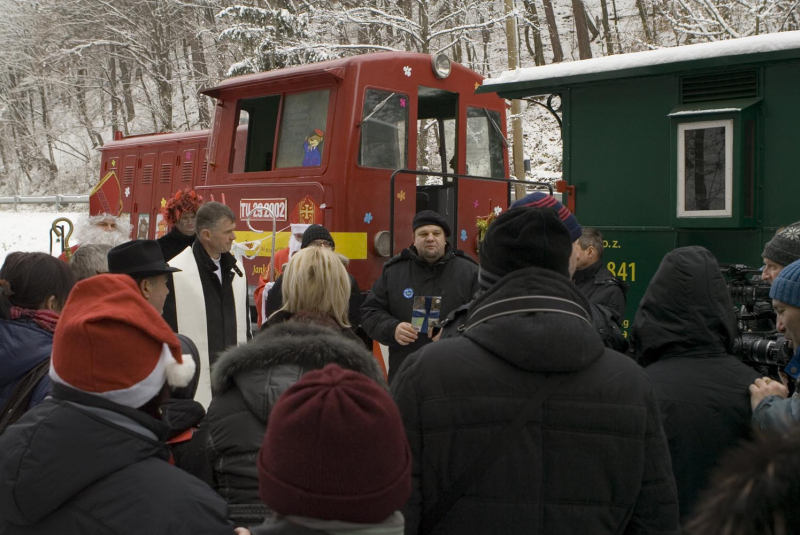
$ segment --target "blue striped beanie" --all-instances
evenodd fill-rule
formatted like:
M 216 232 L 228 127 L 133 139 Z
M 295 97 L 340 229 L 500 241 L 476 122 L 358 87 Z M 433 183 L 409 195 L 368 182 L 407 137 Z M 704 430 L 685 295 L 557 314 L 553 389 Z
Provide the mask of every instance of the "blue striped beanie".
M 551 208 L 555 210 L 562 222 L 566 227 L 573 242 L 581 237 L 582 232 L 582 228 L 573 213 L 553 196 L 543 192 L 534 192 L 516 201 L 511 205 L 510 209 L 522 207 L 543 208 Z

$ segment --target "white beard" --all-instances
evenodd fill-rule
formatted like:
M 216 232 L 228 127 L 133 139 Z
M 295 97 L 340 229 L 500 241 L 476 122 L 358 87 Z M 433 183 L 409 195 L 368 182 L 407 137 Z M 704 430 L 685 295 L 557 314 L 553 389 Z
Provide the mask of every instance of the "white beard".
M 80 244 L 88 244 L 109 245 L 113 247 L 129 241 L 129 237 L 118 230 L 112 231 L 105 231 L 94 225 L 89 225 L 82 231 Z
M 289 258 L 291 259 L 293 255 L 301 249 L 302 243 L 294 238 L 294 235 L 292 235 L 289 241 Z

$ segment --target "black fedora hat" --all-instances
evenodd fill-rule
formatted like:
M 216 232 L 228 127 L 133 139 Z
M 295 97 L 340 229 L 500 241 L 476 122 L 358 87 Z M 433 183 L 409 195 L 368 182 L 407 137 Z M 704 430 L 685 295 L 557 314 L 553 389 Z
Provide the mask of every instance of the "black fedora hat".
M 114 247 L 107 253 L 109 273 L 143 276 L 149 276 L 177 272 L 182 270 L 168 266 L 164 259 L 162 251 L 157 241 L 153 240 L 133 240 Z

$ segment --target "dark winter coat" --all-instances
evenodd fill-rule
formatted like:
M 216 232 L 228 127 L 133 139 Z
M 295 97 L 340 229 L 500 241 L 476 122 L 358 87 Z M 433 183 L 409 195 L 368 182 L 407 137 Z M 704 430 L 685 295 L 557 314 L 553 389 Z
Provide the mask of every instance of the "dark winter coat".
M 230 505 L 231 517 L 238 525 L 260 523 L 269 512 L 258 497 L 257 454 L 263 440 L 270 412 L 280 395 L 308 371 L 322 368 L 330 362 L 361 373 L 385 385 L 382 373 L 374 358 L 359 341 L 346 338 L 330 328 L 287 321 L 261 332 L 246 345 L 230 349 L 222 355 L 212 373 L 212 389 L 214 396 L 206 416 L 206 425 L 208 429 L 208 454 L 216 481 L 215 488 Z
M 639 366 L 627 357 L 604 347 L 586 312 L 589 303 L 569 279 L 552 271 L 534 267 L 509 273 L 473 303 L 473 315 L 487 306 L 503 305 L 524 296 L 549 296 L 572 301 L 583 309 L 579 317 L 553 312 L 528 312 L 523 302 L 515 312 L 467 326 L 461 337 L 439 341 L 410 356 L 392 386 L 392 393 L 401 411 L 413 456 L 412 495 L 404 511 L 407 534 L 416 534 L 422 511 L 427 511 L 520 411 L 531 394 L 552 374 L 566 374 L 563 384 L 544 402 L 541 418 L 533 419 L 456 503 L 432 533 L 625 534 L 641 533 L 665 535 L 679 533 L 676 491 L 667 446 L 653 390 Z
M 26 319 L 10 320 L 0 320 L 0 408 L 3 407 L 19 382 L 30 371 L 45 360 L 49 359 L 52 351 L 53 335 L 40 327 L 35 322 Z M 41 402 L 50 390 L 51 384 L 50 378 L 46 374 L 39 382 L 35 388 L 29 404 L 29 408 L 34 406 Z
M 348 306 L 348 320 L 354 332 L 357 330 L 361 323 L 361 314 L 360 309 L 362 302 L 362 297 L 361 292 L 355 279 L 352 275 L 348 273 L 351 290 Z M 277 311 L 283 306 L 282 289 L 282 285 L 283 277 L 281 276 L 275 282 L 273 286 L 269 291 L 267 297 L 267 317 Z
M 212 368 L 220 352 L 229 347 L 237 344 L 237 334 L 236 305 L 232 285 L 233 278 L 239 275 L 232 270 L 236 263 L 235 258 L 229 253 L 221 254 L 220 259 L 220 265 L 222 273 L 222 284 L 215 273 L 216 266 L 198 240 L 192 246 L 192 251 L 197 264 L 202 286 L 205 303 L 209 361 Z M 171 278 L 168 283 L 170 293 L 165 301 L 163 317 L 175 333 L 178 329 L 174 287 Z
M 615 277 L 607 268 L 602 259 L 584 269 L 576 271 L 573 280 L 578 287 L 591 302 L 610 309 L 614 320 L 620 325 L 625 314 L 627 284 Z
M 167 430 L 164 424 L 141 412 L 56 384 L 50 397 L 27 413 L 0 438 L 0 534 L 45 535 L 123 535 L 154 534 L 173 535 L 177 533 L 233 535 L 233 525 L 228 521 L 226 504 L 213 490 L 195 478 L 168 463 L 169 450 L 163 441 Z
M 191 234 L 191 236 L 184 234 L 177 229 L 177 227 L 173 227 L 170 232 L 158 239 L 157 241 L 162 251 L 165 261 L 168 262 L 183 251 L 187 247 L 192 246 L 195 240 L 196 236 Z
M 275 522 L 268 522 L 263 525 L 250 528 L 251 535 L 329 535 L 330 532 L 322 531 L 291 523 L 282 520 Z
M 639 360 L 648 365 L 645 370 L 652 383 L 659 401 L 663 423 L 669 442 L 673 468 L 679 495 L 681 519 L 688 519 L 700 491 L 706 486 L 710 474 L 724 452 L 749 435 L 751 413 L 749 387 L 759 375 L 731 355 L 736 329 L 735 313 L 726 284 L 720 272 L 718 263 L 711 253 L 702 247 L 683 247 L 667 254 L 645 292 L 636 315 L 631 335 L 634 352 Z
M 628 343 L 618 324 L 613 318 L 611 310 L 591 302 L 589 302 L 589 311 L 592 322 L 604 345 L 609 348 L 623 353 L 628 350 Z M 440 340 L 460 336 L 466 327 L 469 316 L 470 306 L 477 301 L 482 292 L 480 290 L 473 301 L 456 309 L 450 313 L 442 325 Z
M 448 244 L 445 256 L 432 266 L 418 255 L 413 245 L 385 263 L 381 277 L 377 279 L 361 308 L 362 327 L 371 338 L 389 347 L 389 377 L 390 383 L 406 357 L 429 343 L 430 339 L 427 334 L 421 333 L 415 342 L 402 347 L 395 339 L 395 330 L 401 322 L 411 322 L 414 296 L 441 296 L 440 319 L 444 320 L 450 312 L 471 301 L 478 288 L 478 265 L 462 251 L 452 252 Z

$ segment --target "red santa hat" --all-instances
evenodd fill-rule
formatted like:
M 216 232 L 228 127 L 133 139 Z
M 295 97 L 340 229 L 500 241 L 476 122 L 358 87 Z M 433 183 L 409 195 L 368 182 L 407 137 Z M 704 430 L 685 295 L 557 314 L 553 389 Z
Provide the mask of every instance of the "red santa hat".
M 50 375 L 54 382 L 133 408 L 141 407 L 161 391 L 165 382 L 174 387 L 187 386 L 194 375 L 195 364 L 191 356 L 182 356 L 180 342 L 160 315 L 141 295 L 133 279 L 126 275 L 104 274 L 86 279 L 75 285 L 61 314 L 54 336 Z

